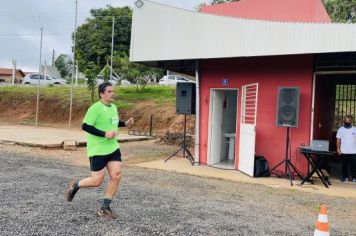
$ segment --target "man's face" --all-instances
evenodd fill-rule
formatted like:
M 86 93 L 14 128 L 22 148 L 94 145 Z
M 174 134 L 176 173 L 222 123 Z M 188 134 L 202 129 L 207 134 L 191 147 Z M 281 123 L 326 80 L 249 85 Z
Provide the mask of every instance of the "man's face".
M 101 98 L 104 102 L 111 103 L 113 102 L 115 97 L 114 93 L 113 88 L 112 86 L 107 86 L 104 92 L 105 93 L 101 93 Z
M 344 123 L 351 124 L 352 124 L 352 119 L 350 118 L 345 118 Z

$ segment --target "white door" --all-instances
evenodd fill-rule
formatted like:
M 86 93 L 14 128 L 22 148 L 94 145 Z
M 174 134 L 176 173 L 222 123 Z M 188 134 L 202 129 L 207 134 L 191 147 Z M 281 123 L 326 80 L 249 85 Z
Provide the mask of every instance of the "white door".
M 257 107 L 258 97 L 258 83 L 246 85 L 242 87 L 241 102 L 241 116 L 240 131 L 239 158 L 238 169 L 248 175 L 253 177 L 254 169 L 255 144 L 256 126 Z
M 222 123 L 223 101 L 223 91 L 216 90 L 212 90 L 211 95 L 211 99 L 210 116 L 209 114 L 210 119 L 209 124 L 210 122 L 209 138 L 210 142 L 209 143 L 208 164 L 215 164 L 220 162 L 221 158 L 222 133 Z

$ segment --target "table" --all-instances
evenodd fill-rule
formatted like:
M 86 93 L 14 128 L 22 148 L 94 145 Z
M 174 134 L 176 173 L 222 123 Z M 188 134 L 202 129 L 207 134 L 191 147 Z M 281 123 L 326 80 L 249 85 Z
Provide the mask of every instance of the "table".
M 302 148 L 302 146 L 299 150 L 301 154 L 305 157 L 309 164 L 311 168 L 311 170 L 307 175 L 307 176 L 302 179 L 301 185 L 302 185 L 311 178 L 314 173 L 316 173 L 326 188 L 329 188 L 329 184 L 330 186 L 331 184 L 328 177 L 324 175 L 323 171 L 321 171 L 321 168 L 327 160 L 329 156 L 331 156 L 335 154 L 335 152 L 331 151 L 318 151 L 312 150 L 308 148 Z M 317 161 L 313 159 L 313 155 L 317 157 Z

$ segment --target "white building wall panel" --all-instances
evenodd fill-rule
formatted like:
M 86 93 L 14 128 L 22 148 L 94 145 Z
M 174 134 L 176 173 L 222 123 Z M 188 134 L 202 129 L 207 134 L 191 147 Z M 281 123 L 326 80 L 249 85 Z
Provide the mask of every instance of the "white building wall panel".
M 142 7 L 138 8 L 134 6 L 130 57 L 131 61 L 155 61 L 189 59 L 199 59 L 258 56 L 300 54 L 356 51 L 356 24 L 297 23 L 293 23 L 255 20 L 218 16 L 180 9 L 148 1 L 142 0 L 144 3 Z

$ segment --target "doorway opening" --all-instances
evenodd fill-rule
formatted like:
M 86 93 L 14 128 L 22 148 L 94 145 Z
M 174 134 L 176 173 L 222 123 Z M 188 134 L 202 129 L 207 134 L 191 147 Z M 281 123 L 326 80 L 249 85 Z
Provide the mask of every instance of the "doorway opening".
M 209 136 L 208 159 L 208 164 L 217 167 L 227 169 L 235 169 L 235 154 L 237 113 L 238 89 L 211 89 L 210 109 L 209 120 Z
M 343 120 L 346 115 L 352 115 L 354 118 L 354 124 L 355 126 L 356 106 L 356 73 L 348 73 L 344 74 L 340 72 L 336 74 L 320 74 L 315 77 L 315 92 L 314 111 L 313 132 L 312 139 L 329 140 L 329 151 L 336 151 L 336 135 L 337 131 L 343 124 Z M 337 178 L 341 178 L 341 159 L 336 155 L 331 157 L 330 156 L 328 170 L 331 176 Z

